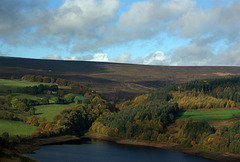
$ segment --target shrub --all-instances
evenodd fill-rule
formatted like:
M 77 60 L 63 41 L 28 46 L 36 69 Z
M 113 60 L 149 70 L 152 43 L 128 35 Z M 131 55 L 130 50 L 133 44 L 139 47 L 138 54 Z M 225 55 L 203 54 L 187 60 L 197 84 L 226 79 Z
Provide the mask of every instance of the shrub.
M 17 135 L 12 136 L 9 140 L 9 143 L 14 144 L 19 144 L 21 141 L 21 137 Z
M 1 138 L 2 136 L 3 140 L 8 141 L 9 140 L 9 136 L 8 132 L 4 132 L 3 134 L 2 132 Z
M 35 113 L 35 108 L 33 107 L 31 107 L 28 112 L 30 116 L 31 115 L 34 115 Z

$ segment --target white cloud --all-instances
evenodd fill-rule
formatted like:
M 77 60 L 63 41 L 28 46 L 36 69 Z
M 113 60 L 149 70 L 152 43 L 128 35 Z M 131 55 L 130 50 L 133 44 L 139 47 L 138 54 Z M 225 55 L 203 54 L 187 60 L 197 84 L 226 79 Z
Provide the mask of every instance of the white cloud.
M 190 0 L 180 0 L 182 1 L 176 0 L 163 1 L 159 0 L 150 0 L 146 1 L 138 2 L 132 4 L 129 8 L 129 11 L 122 14 L 119 19 L 119 26 L 123 28 L 138 27 L 142 28 L 142 26 L 146 27 L 148 25 L 154 25 L 153 28 L 156 28 L 160 26 L 173 19 L 175 19 L 185 13 L 188 9 L 194 5 L 194 1 Z
M 63 58 L 57 54 L 52 54 L 48 55 L 42 58 L 47 59 L 60 60 L 64 59 Z
M 61 60 L 81 60 L 81 58 L 77 56 L 62 57 L 58 54 L 52 54 L 48 55 L 42 58 L 46 59 Z
M 182 1 L 174 0 L 165 1 L 159 0 L 149 0 L 147 1 L 142 1 L 133 3 L 129 8 L 128 12 L 124 12 L 119 16 L 118 25 L 113 29 L 113 33 L 109 39 L 111 39 L 111 42 L 119 43 L 128 42 L 134 40 L 145 40 L 150 39 L 162 32 L 166 32 L 169 28 L 169 24 L 180 16 L 184 14 L 193 4 L 194 6 L 194 1 L 190 0 L 180 0 Z
M 152 53 L 145 56 L 143 60 L 143 64 L 152 65 L 164 65 L 162 64 L 166 65 L 167 63 L 167 58 L 166 56 L 163 52 L 159 51 L 154 52 L 156 53 Z
M 216 4 L 208 9 L 204 9 L 200 8 L 196 5 L 195 5 L 184 12 L 186 13 L 180 17 L 177 21 L 175 21 L 171 24 L 171 28 L 174 32 L 175 30 L 179 31 L 180 35 L 184 37 L 188 37 L 191 38 L 196 37 L 200 37 L 207 34 L 209 35 L 213 35 L 213 37 L 224 38 L 229 38 L 233 40 L 234 42 L 233 33 L 234 33 L 235 38 L 240 34 L 239 27 L 240 29 L 240 24 L 238 15 L 239 13 L 240 1 L 236 0 L 236 1 L 229 2 L 228 4 L 224 5 L 225 6 Z M 214 3 L 221 3 L 221 1 L 217 1 Z
M 123 63 L 127 63 L 131 62 L 131 54 L 129 53 L 123 53 L 118 57 L 110 58 L 110 61 L 113 62 Z
M 114 20 L 118 9 L 120 4 L 118 0 L 100 0 L 102 1 L 96 0 L 65 0 L 63 4 L 59 9 L 55 10 L 51 10 L 43 14 L 41 18 L 41 22 L 45 22 L 38 25 L 37 34 L 42 37 L 48 36 L 50 41 L 56 41 L 59 43 L 70 44 L 73 40 L 74 44 L 73 51 L 83 51 L 90 50 L 97 39 L 99 39 L 108 32 L 108 27 Z M 85 42 L 91 42 L 92 45 L 86 46 Z M 52 42 L 46 42 L 50 44 Z
M 118 9 L 119 3 L 117 0 L 104 0 L 100 1 L 94 0 L 66 0 L 59 10 L 53 11 L 53 15 L 46 24 L 46 29 L 49 35 L 49 32 L 55 34 L 59 32 L 64 32 L 70 34 L 73 32 L 77 35 L 90 36 L 95 35 L 94 30 L 96 32 L 100 32 L 102 31 L 104 27 L 104 23 L 105 23 L 114 18 L 116 10 Z M 85 32 L 89 30 L 89 33 Z
M 169 59 L 168 58 L 164 53 L 160 51 L 156 51 L 156 52 L 149 54 L 143 57 L 138 57 L 134 59 L 131 59 L 131 56 L 133 56 L 129 53 L 122 53 L 119 57 L 109 58 L 110 63 L 111 62 L 122 63 L 131 63 L 138 64 L 155 65 L 167 65 L 169 63 Z
M 96 53 L 90 61 L 95 61 L 104 62 L 108 62 L 109 61 L 108 56 L 108 54 L 106 53 Z
M 91 56 L 87 56 L 81 57 L 77 56 L 61 57 L 60 55 L 56 54 L 54 54 L 48 55 L 42 58 L 46 59 L 65 60 L 79 60 L 92 61 L 103 62 L 107 62 L 126 63 L 133 63 L 137 64 L 156 65 L 164 65 L 168 64 L 169 60 L 164 53 L 160 51 L 156 51 L 155 53 L 148 54 L 144 57 L 139 57 L 135 59 L 131 59 L 131 54 L 129 53 L 123 53 L 118 57 L 109 58 L 107 53 L 95 53 L 95 54 Z
M 62 59 L 66 60 L 80 60 L 80 57 L 76 56 L 70 56 Z

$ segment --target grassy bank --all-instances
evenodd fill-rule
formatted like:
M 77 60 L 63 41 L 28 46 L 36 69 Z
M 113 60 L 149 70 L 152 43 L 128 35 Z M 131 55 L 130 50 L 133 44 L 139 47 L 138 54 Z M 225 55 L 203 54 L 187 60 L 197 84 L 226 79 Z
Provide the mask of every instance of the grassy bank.
M 37 128 L 29 125 L 23 122 L 19 121 L 3 120 L 1 118 L 0 123 L 0 134 L 2 134 L 4 132 L 8 132 L 10 136 L 17 135 L 24 137 L 29 136 L 32 134 L 32 133 L 37 131 Z
M 55 104 L 45 105 L 35 106 L 36 110 L 35 115 L 36 113 L 36 116 L 40 118 L 44 118 L 48 121 L 51 122 L 53 121 L 53 117 L 58 114 L 59 114 L 60 111 L 66 108 L 70 108 L 75 106 L 78 104 L 72 103 L 70 104 Z
M 46 85 L 54 85 L 51 83 L 35 82 L 31 82 L 23 80 L 12 80 L 0 79 L 0 86 L 1 84 L 0 88 L 1 92 L 6 92 L 8 90 L 16 91 L 18 87 L 19 88 L 22 88 L 28 86 L 37 86 L 41 84 Z

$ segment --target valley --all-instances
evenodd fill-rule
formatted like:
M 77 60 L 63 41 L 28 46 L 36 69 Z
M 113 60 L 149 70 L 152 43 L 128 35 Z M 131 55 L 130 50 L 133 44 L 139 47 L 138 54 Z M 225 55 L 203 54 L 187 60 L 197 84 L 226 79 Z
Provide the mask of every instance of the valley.
M 38 140 L 51 138 L 51 144 L 56 137 L 63 139 L 71 136 L 114 141 L 121 141 L 126 144 L 150 146 L 156 145 L 160 147 L 164 144 L 165 149 L 173 149 L 170 145 L 179 146 L 177 151 L 195 155 L 191 149 L 205 153 L 200 156 L 213 160 L 220 159 L 215 157 L 216 153 L 223 152 L 223 156 L 235 159 L 240 157 L 239 139 L 240 135 L 239 129 L 240 123 L 240 78 L 237 73 L 238 67 L 173 67 L 151 66 L 89 62 L 55 61 L 48 60 L 52 67 L 41 67 L 41 59 L 36 67 L 31 67 L 29 59 L 11 58 L 15 60 L 28 62 L 24 64 L 19 64 L 15 67 L 10 63 L 8 69 L 19 70 L 23 67 L 30 67 L 20 73 L 14 73 L 10 70 L 1 71 L 0 88 L 0 138 L 13 147 L 19 148 L 23 152 L 41 144 L 34 144 Z M 57 71 L 57 66 L 68 64 L 71 68 L 66 68 Z M 82 70 L 73 70 L 71 64 L 77 68 L 82 66 Z M 7 158 L 7 152 L 2 150 L 2 154 Z M 76 76 L 70 75 L 72 69 Z M 206 72 L 208 70 L 208 75 L 199 75 Z M 176 77 L 168 77 L 175 73 Z M 138 73 L 139 69 L 145 73 Z M 55 69 L 55 73 L 51 70 L 45 69 Z M 126 69 L 131 67 L 131 71 Z M 169 148 L 165 145 L 169 143 Z

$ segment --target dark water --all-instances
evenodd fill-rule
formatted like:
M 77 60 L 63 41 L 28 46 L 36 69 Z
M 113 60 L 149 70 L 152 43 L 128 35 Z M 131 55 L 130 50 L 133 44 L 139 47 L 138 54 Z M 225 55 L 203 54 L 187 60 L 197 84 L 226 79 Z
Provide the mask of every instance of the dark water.
M 74 161 L 79 162 L 77 161 L 90 162 L 161 162 L 159 161 L 166 162 L 203 162 L 207 161 L 207 160 L 192 156 L 181 153 L 165 150 L 155 148 L 124 145 L 115 144 L 110 142 L 96 141 L 86 141 L 82 142 L 78 142 L 77 144 L 73 144 L 53 145 L 42 146 L 41 149 L 37 150 L 35 154 L 28 154 L 28 156 L 32 157 L 41 162 L 63 162 L 68 161 L 66 162 Z

